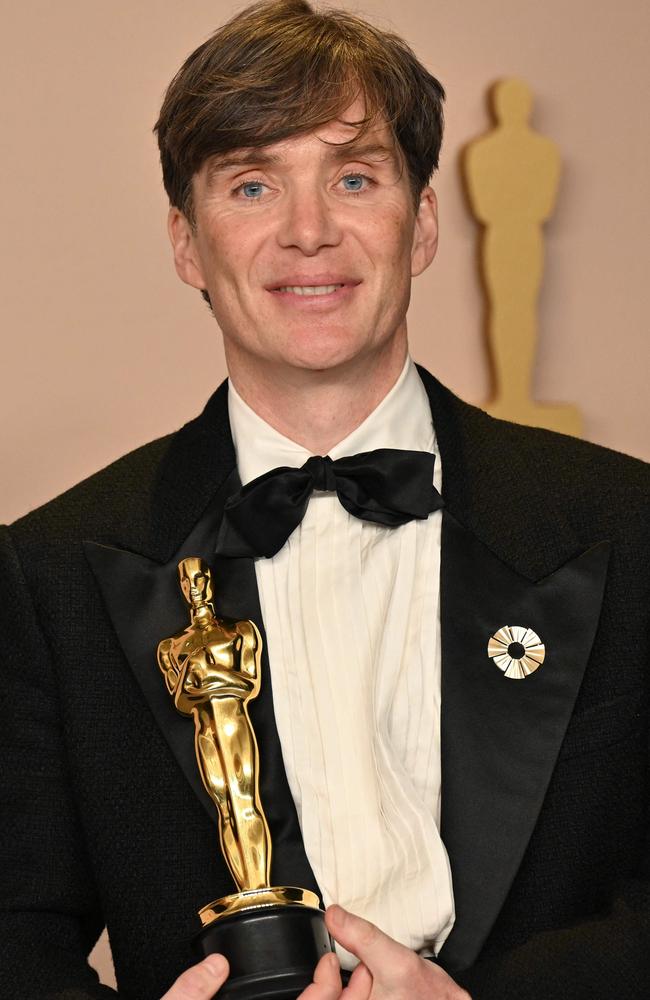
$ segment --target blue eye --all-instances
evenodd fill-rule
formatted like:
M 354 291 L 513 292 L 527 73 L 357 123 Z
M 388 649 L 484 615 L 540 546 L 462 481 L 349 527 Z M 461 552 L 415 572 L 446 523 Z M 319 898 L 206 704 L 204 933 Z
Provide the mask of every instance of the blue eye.
M 364 189 L 364 182 L 368 180 L 363 174 L 348 174 L 342 178 L 344 186 L 346 190 L 355 193 Z
M 265 185 L 260 182 L 244 182 L 239 189 L 245 197 L 250 200 L 257 199 L 261 197 Z

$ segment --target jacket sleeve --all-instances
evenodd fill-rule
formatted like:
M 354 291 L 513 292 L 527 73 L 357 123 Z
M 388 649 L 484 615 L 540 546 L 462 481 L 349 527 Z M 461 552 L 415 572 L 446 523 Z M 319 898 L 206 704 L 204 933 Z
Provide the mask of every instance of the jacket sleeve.
M 105 1000 L 117 994 L 99 983 L 97 975 L 87 963 L 87 957 L 101 931 L 104 922 L 66 772 L 66 761 L 50 655 L 8 529 L 0 526 L 0 610 L 2 654 L 0 668 L 0 994 L 8 1000 Z
M 582 1000 L 611 997 L 621 1000 L 646 1000 L 650 982 L 650 905 L 648 884 L 641 880 L 629 884 L 608 913 L 576 925 L 539 934 L 510 951 L 480 959 L 469 969 L 454 975 L 455 980 L 469 992 L 473 1000 Z
M 645 828 L 641 830 L 643 848 L 635 871 L 613 887 L 609 904 L 599 913 L 571 924 L 535 934 L 518 946 L 502 951 L 487 949 L 471 967 L 461 972 L 450 972 L 454 979 L 469 992 L 473 1000 L 585 1000 L 614 997 L 618 1000 L 647 1000 L 650 994 L 650 824 L 646 813 Z M 614 809 L 624 806 L 613 801 L 610 806 Z M 650 762 L 650 733 L 648 733 L 648 757 Z M 530 898 L 530 906 L 535 907 L 535 898 Z M 649 773 L 646 787 L 650 787 Z

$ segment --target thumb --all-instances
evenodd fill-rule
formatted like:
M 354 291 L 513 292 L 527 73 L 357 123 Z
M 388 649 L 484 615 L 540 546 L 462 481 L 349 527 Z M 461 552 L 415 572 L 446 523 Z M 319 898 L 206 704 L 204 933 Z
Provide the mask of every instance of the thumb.
M 182 973 L 161 1000 L 211 1000 L 228 976 L 229 968 L 227 960 L 221 955 L 213 954 L 208 956 L 201 962 Z
M 367 968 L 373 977 L 383 978 L 383 974 L 409 949 L 395 941 L 370 922 L 349 912 L 337 905 L 329 906 L 326 912 L 326 924 L 330 933 L 339 944 L 358 958 Z

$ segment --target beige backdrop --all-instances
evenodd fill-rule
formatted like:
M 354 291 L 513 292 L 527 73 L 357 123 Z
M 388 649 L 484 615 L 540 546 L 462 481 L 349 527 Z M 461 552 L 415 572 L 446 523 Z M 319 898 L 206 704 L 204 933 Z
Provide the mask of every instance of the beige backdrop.
M 151 130 L 166 83 L 185 55 L 237 6 L 223 0 L 151 0 L 102 2 L 29 0 L 19 5 L 3 0 L 0 48 L 0 191 L 3 242 L 0 293 L 3 334 L 0 461 L 3 472 L 0 519 L 10 520 L 137 445 L 175 427 L 194 414 L 225 373 L 218 332 L 198 294 L 177 282 L 165 236 L 165 203 Z M 646 106 L 650 17 L 646 0 L 464 0 L 457 2 L 367 0 L 362 10 L 405 35 L 448 89 L 446 142 L 437 186 L 441 207 L 441 248 L 432 269 L 416 282 L 410 322 L 414 355 L 465 398 L 479 402 L 489 393 L 489 374 L 482 337 L 482 299 L 475 262 L 477 231 L 464 203 L 458 166 L 460 145 L 486 128 L 485 88 L 502 75 L 522 75 L 538 94 L 534 124 L 559 144 L 565 162 L 557 210 L 547 229 L 547 267 L 540 305 L 541 335 L 536 386 L 538 399 L 575 401 L 583 410 L 589 439 L 650 459 L 646 332 L 650 289 L 646 271 L 650 231 L 647 167 L 650 156 Z M 191 352 L 199 337 L 209 347 L 199 368 L 191 363 Z
M 28 0 L 19 5 L 3 0 L 0 45 L 0 191 L 2 230 L 0 304 L 3 331 L 0 466 L 3 470 L 0 519 L 10 520 L 141 443 L 176 427 L 196 412 L 225 373 L 218 332 L 198 294 L 177 282 L 165 234 L 165 205 L 152 130 L 164 88 L 185 55 L 238 6 L 223 0 L 114 0 L 107 2 Z M 367 0 L 364 5 L 342 3 L 402 32 L 448 89 L 446 140 L 437 187 L 441 208 L 441 248 L 433 268 L 416 282 L 410 318 L 413 354 L 465 398 L 479 402 L 489 394 L 489 374 L 482 337 L 482 301 L 475 260 L 477 232 L 463 199 L 458 163 L 461 145 L 488 127 L 484 93 L 489 83 L 504 75 L 524 76 L 538 96 L 533 124 L 559 144 L 565 161 L 557 210 L 547 229 L 547 267 L 540 305 L 541 336 L 536 383 L 538 399 L 576 402 L 584 412 L 587 438 L 649 459 L 646 317 L 650 298 L 647 264 L 650 229 L 647 169 L 650 156 L 646 105 L 650 19 L 647 0 L 445 0 Z M 192 363 L 192 349 L 200 339 L 203 345 L 201 366 Z

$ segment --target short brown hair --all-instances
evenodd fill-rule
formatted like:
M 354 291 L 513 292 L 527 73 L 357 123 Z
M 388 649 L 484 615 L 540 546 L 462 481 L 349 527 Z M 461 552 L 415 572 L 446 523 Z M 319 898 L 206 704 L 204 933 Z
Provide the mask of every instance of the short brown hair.
M 408 45 L 395 34 L 382 31 L 362 19 L 341 10 L 315 11 L 306 0 L 274 0 L 250 6 L 228 21 L 190 55 L 169 85 L 156 126 L 164 183 L 170 201 L 193 222 L 192 178 L 208 157 L 237 149 L 265 146 L 297 134 L 309 132 L 336 119 L 358 94 L 363 97 L 366 111 L 363 121 L 353 123 L 364 133 L 380 118 L 387 122 L 403 154 L 415 202 L 437 166 L 443 127 L 443 86 L 421 65 Z

